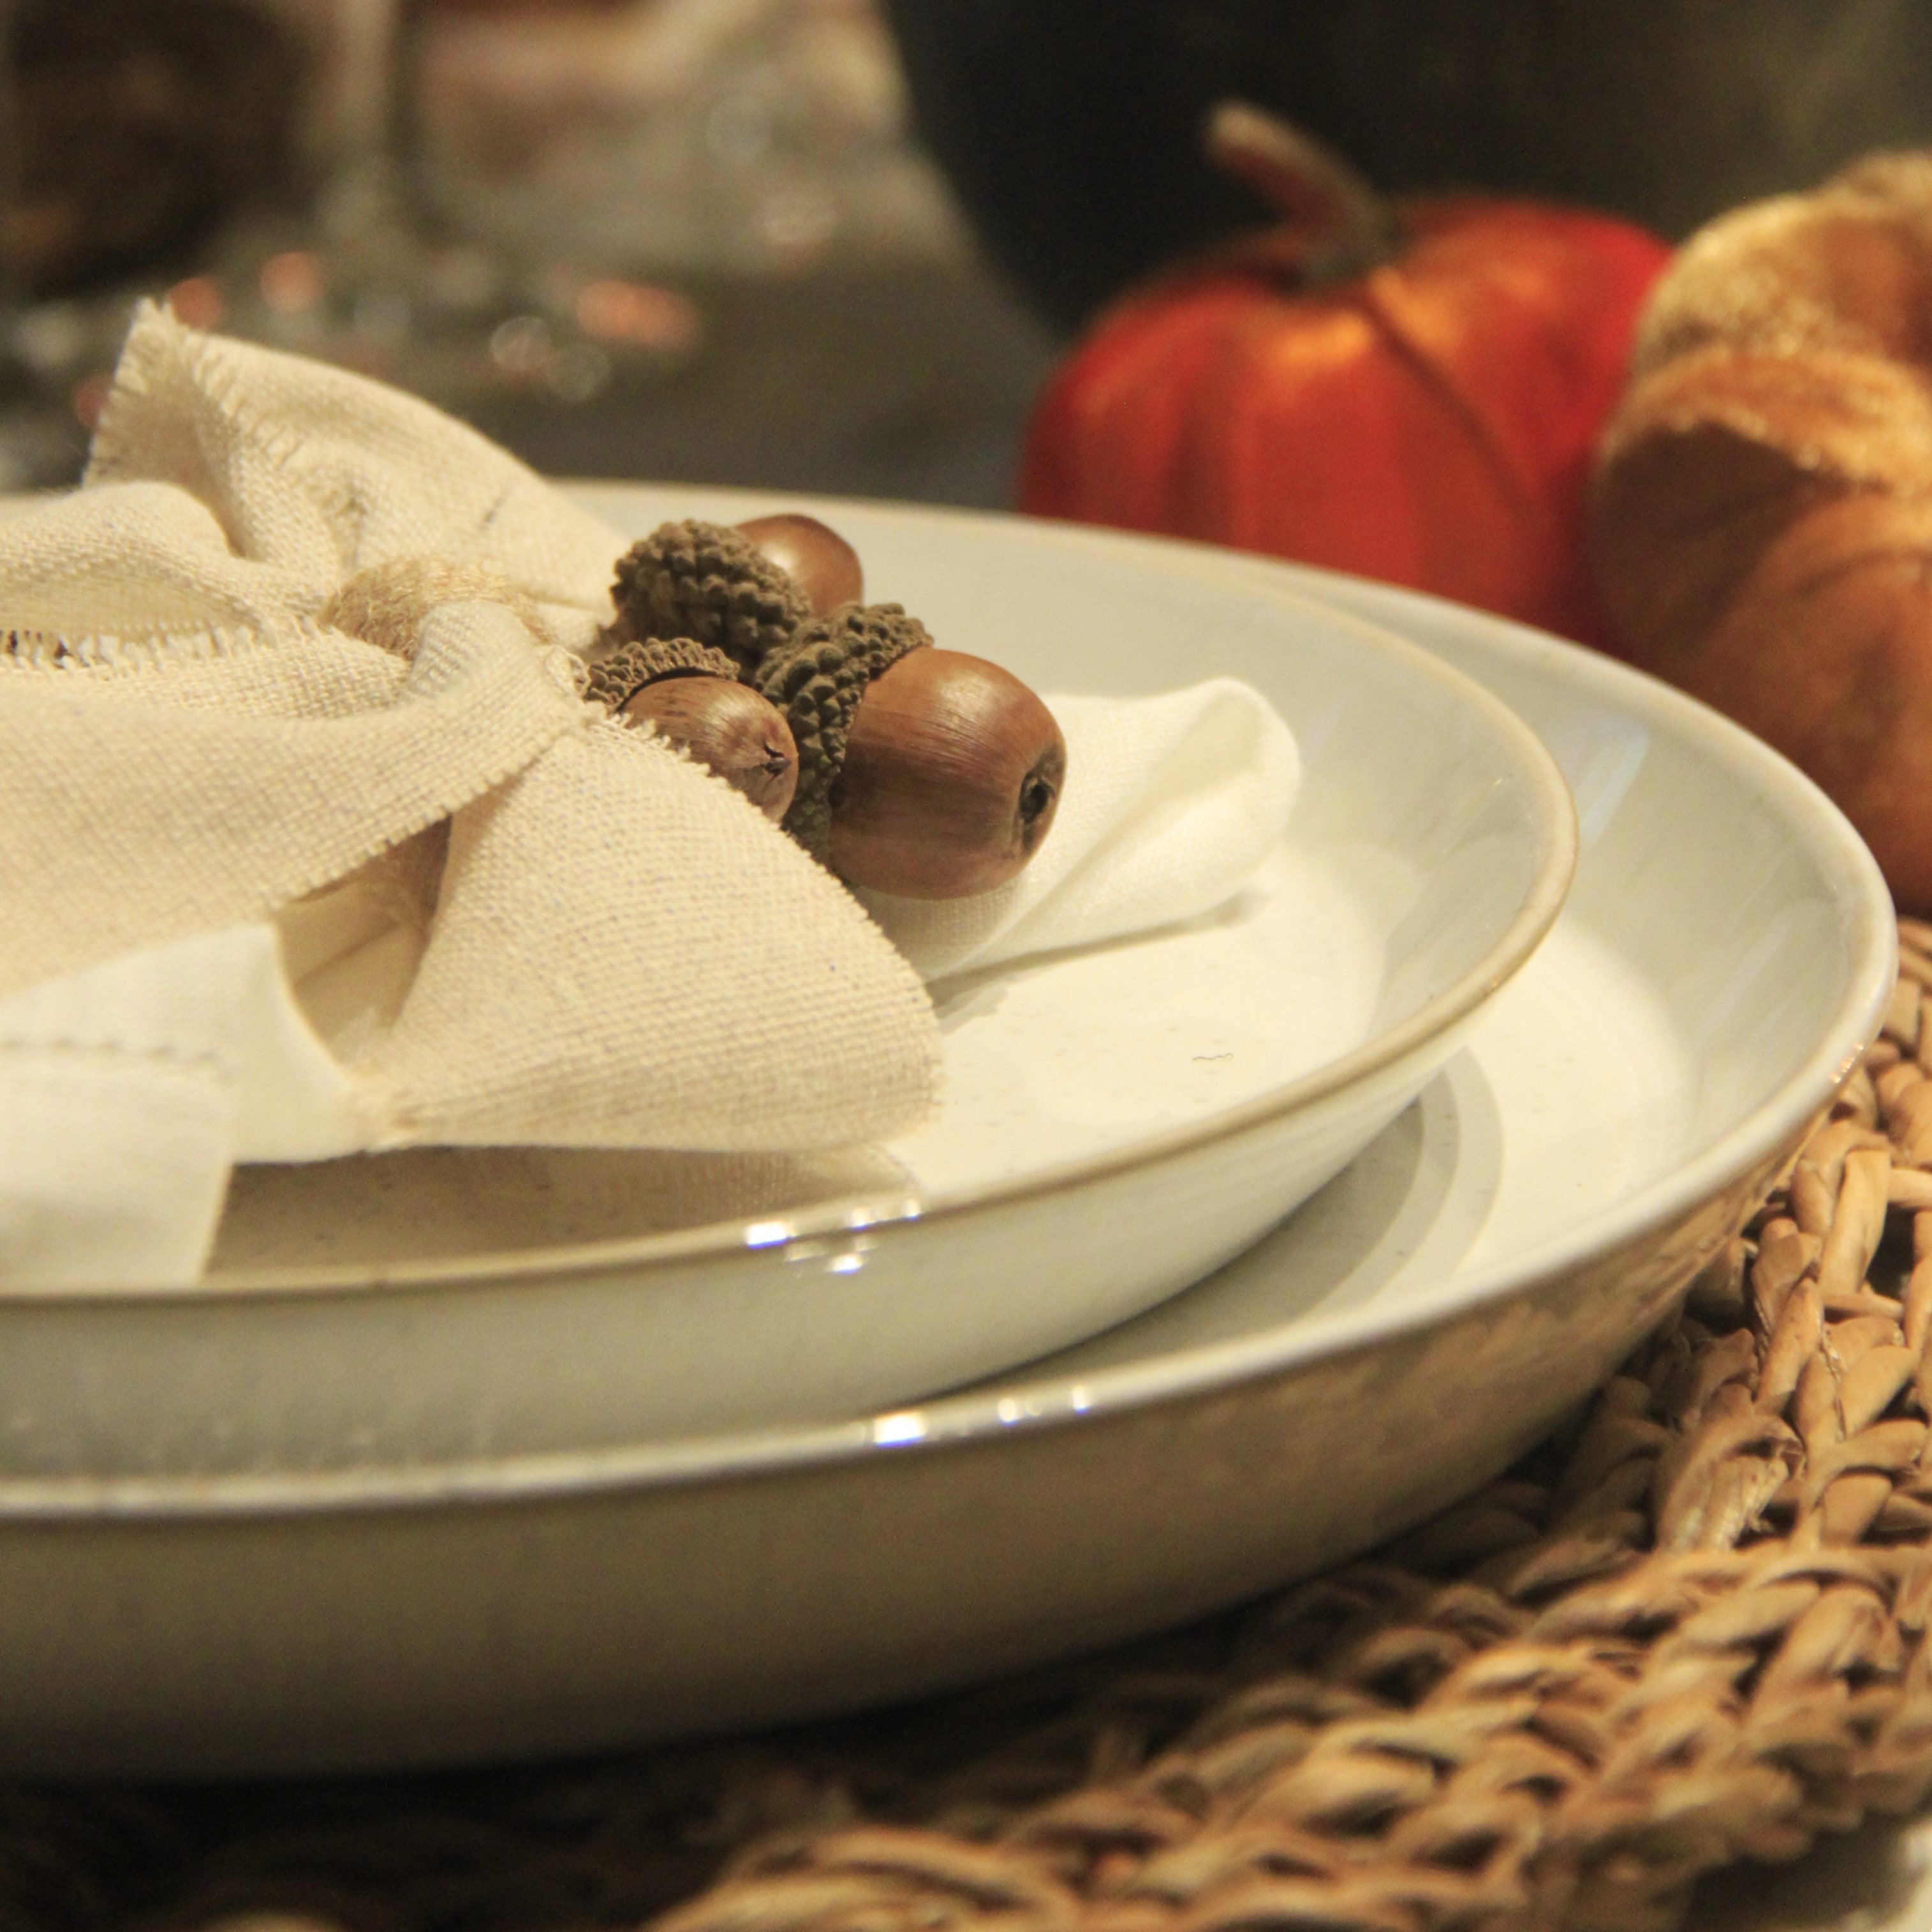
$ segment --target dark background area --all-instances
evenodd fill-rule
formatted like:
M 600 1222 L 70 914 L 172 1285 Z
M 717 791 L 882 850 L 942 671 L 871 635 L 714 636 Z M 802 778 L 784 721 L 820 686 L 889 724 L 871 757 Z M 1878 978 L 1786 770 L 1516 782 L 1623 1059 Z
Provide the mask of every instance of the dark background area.
M 707 348 L 687 365 L 578 410 L 562 410 L 541 398 L 506 398 L 466 412 L 476 425 L 549 475 L 711 482 L 991 508 L 1009 502 L 1024 413 L 1058 351 L 1057 338 L 986 261 L 975 256 L 958 262 L 827 271 L 764 284 L 719 284 L 698 291 L 707 319 Z
M 923 134 L 996 258 L 1058 324 L 1071 327 L 1126 282 L 1255 218 L 1252 200 L 1216 176 L 1200 154 L 1200 128 L 1210 106 L 1232 95 L 1269 106 L 1336 146 L 1388 191 L 1471 186 L 1546 196 L 1627 214 L 1677 238 L 1735 204 L 1817 181 L 1852 155 L 1932 139 L 1932 9 L 1922 0 L 1626 0 L 1600 7 L 1566 0 L 1110 0 L 1102 10 L 1088 0 L 886 0 Z

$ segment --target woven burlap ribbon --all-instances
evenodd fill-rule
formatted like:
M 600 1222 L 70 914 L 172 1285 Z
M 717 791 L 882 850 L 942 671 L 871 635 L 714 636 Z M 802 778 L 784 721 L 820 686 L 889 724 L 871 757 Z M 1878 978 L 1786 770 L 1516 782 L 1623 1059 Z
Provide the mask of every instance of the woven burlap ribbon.
M 596 633 L 622 540 L 490 443 L 421 403 L 337 370 L 193 332 L 152 307 L 136 318 L 97 439 L 86 488 L 0 526 L 0 1280 L 179 1279 L 198 1268 L 231 1163 L 424 1142 L 591 1144 L 780 1152 L 881 1138 L 921 1118 L 937 1090 L 938 1030 L 919 978 L 845 892 L 729 788 L 579 698 L 573 656 Z

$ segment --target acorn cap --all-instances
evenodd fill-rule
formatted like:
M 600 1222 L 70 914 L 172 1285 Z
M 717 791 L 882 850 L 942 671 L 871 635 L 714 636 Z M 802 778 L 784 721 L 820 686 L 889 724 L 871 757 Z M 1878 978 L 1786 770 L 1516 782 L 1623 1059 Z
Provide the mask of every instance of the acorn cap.
M 640 689 L 664 678 L 704 674 L 736 680 L 738 667 L 725 652 L 686 638 L 664 640 L 634 640 L 620 645 L 607 657 L 588 667 L 584 694 L 616 712 Z
M 618 615 L 607 635 L 619 641 L 688 638 L 723 651 L 734 661 L 735 674 L 750 677 L 767 654 L 787 644 L 812 613 L 805 595 L 788 572 L 736 529 L 695 520 L 667 523 L 632 547 L 616 565 L 614 594 Z
M 848 728 L 869 684 L 902 658 L 933 641 L 923 626 L 896 604 L 842 606 L 801 628 L 788 644 L 768 656 L 752 680 L 761 693 L 784 715 L 797 745 L 798 786 L 783 827 L 822 863 L 828 860 L 832 790 L 844 764 Z

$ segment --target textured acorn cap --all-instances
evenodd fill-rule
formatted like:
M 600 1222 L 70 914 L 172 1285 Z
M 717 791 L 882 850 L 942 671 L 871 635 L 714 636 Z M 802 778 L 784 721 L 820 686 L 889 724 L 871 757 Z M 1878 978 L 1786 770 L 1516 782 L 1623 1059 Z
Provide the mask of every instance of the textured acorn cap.
M 616 712 L 639 689 L 667 676 L 709 675 L 737 680 L 737 666 L 725 652 L 688 638 L 628 641 L 588 668 L 584 694 Z
M 727 526 L 689 519 L 666 524 L 631 548 L 617 564 L 613 593 L 618 614 L 608 635 L 619 642 L 687 638 L 725 652 L 734 661 L 736 675 L 749 677 L 770 652 L 785 645 L 812 613 L 807 598 L 788 573 L 740 532 Z
M 907 654 L 933 642 L 923 626 L 897 604 L 852 604 L 840 607 L 800 628 L 789 644 L 766 657 L 752 682 L 785 716 L 797 746 L 799 778 L 793 803 L 783 822 L 784 828 L 823 863 L 828 858 L 832 790 L 844 765 L 849 726 L 869 683 Z

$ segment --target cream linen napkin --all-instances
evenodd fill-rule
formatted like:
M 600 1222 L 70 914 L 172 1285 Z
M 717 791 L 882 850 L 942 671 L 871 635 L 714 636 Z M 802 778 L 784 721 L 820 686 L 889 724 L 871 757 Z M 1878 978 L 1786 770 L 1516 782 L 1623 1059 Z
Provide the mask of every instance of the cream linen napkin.
M 1072 759 L 1058 823 L 1030 872 L 1002 892 L 952 908 L 874 902 L 896 950 L 854 899 L 727 786 L 578 699 L 567 655 L 595 636 L 622 539 L 485 440 L 414 399 L 320 364 L 192 332 L 152 307 L 136 317 L 81 490 L 0 527 L 0 1285 L 181 1283 L 201 1270 L 232 1166 L 429 1142 L 627 1145 L 776 1153 L 889 1138 L 929 1111 L 938 1082 L 938 1034 L 920 978 L 1185 917 L 1232 891 L 1280 830 L 1294 787 L 1293 742 L 1252 692 L 1225 682 L 1136 704 L 1056 699 Z M 403 607 L 378 644 L 366 613 Z
M 995 966 L 1025 955 L 1109 940 L 1209 911 L 1237 892 L 1286 825 L 1300 782 L 1296 742 L 1282 721 L 1250 686 L 1223 677 L 1180 692 L 1141 700 L 1047 697 L 1067 746 L 1068 780 L 1051 832 L 1026 869 L 1002 887 L 968 899 L 925 902 L 866 892 L 861 898 L 926 980 Z

